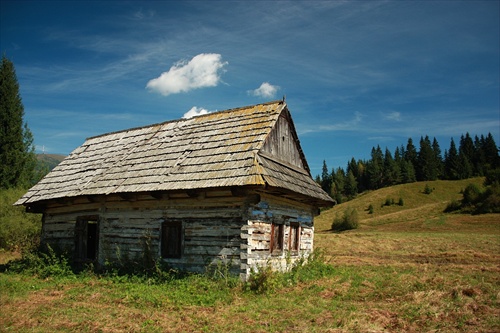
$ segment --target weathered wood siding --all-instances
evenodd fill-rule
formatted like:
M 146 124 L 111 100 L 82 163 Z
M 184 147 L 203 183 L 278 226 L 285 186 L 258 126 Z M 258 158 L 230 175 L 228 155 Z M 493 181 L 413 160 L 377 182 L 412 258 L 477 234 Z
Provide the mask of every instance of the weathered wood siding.
M 232 274 L 239 274 L 245 280 L 252 269 L 271 263 L 274 269 L 287 269 L 294 260 L 311 252 L 313 245 L 313 209 L 307 205 L 265 194 L 241 196 L 233 196 L 231 191 L 209 191 L 199 193 L 181 193 L 162 196 L 142 194 L 123 197 L 116 195 L 98 197 L 91 200 L 78 198 L 66 203 L 53 203 L 48 206 L 44 215 L 42 242 L 59 248 L 71 254 L 75 251 L 75 224 L 79 217 L 86 216 L 98 216 L 99 236 L 97 260 L 100 264 L 117 262 L 123 264 L 143 264 L 152 259 L 157 260 L 161 257 L 161 234 L 162 222 L 182 224 L 182 253 L 180 258 L 162 258 L 169 266 L 185 270 L 201 272 L 220 263 L 227 264 Z M 271 254 L 270 249 L 272 223 L 284 225 L 283 251 Z M 300 223 L 300 243 L 299 252 L 289 253 L 290 223 Z
M 181 258 L 168 258 L 161 259 L 173 267 L 194 271 L 201 271 L 210 265 L 216 265 L 221 261 L 228 264 L 233 273 L 240 274 L 240 253 L 242 214 L 245 197 L 232 197 L 230 191 L 205 193 L 194 198 L 186 194 L 176 194 L 164 199 L 159 199 L 146 195 L 136 195 L 125 200 L 119 196 L 101 197 L 96 203 L 83 199 L 75 200 L 67 204 L 53 204 L 47 208 L 44 218 L 42 237 L 42 241 L 69 253 L 73 253 L 75 244 L 75 223 L 80 216 L 99 215 L 99 232 L 98 261 L 102 264 L 106 262 L 139 263 L 150 258 L 158 259 L 160 255 L 161 226 L 163 222 L 181 222 L 183 230 L 183 249 Z
M 247 224 L 242 227 L 242 238 L 247 240 L 246 244 L 242 245 L 242 278 L 248 277 L 252 269 L 257 270 L 261 267 L 271 264 L 274 269 L 283 271 L 291 268 L 295 261 L 303 257 L 307 257 L 313 251 L 314 228 L 313 221 L 314 217 L 313 210 L 310 206 L 292 201 L 272 196 L 263 195 L 260 202 L 249 207 L 247 213 L 248 215 Z M 284 232 L 283 247 L 282 251 L 275 252 L 271 253 L 271 232 L 273 223 L 277 225 L 281 224 L 284 225 Z M 300 226 L 300 241 L 298 253 L 289 251 L 290 227 L 292 223 L 298 223 Z
M 304 162 L 298 149 L 299 145 L 289 122 L 289 119 L 283 115 L 280 115 L 275 126 L 269 134 L 266 139 L 261 151 L 299 168 L 304 169 Z

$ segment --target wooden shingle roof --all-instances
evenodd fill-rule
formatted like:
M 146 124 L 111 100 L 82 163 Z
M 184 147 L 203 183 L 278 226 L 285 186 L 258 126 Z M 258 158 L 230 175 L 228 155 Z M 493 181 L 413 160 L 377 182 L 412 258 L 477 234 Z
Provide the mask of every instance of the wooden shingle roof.
M 289 114 L 285 101 L 276 101 L 263 104 L 217 112 L 201 116 L 116 132 L 89 138 L 37 184 L 15 203 L 29 205 L 49 200 L 73 197 L 141 192 L 168 191 L 243 186 L 257 186 L 296 194 L 320 206 L 331 205 L 333 201 L 312 179 L 290 118 L 291 128 L 290 135 L 294 136 L 300 158 L 298 165 L 291 165 L 281 158 L 263 149 L 270 134 L 281 116 Z

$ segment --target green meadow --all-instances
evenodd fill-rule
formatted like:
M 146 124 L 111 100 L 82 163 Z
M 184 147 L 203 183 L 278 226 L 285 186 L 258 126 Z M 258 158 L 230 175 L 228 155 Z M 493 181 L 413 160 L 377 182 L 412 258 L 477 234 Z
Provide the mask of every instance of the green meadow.
M 226 274 L 224 267 L 200 275 L 158 270 L 152 272 L 122 274 L 118 270 L 96 275 L 90 268 L 75 274 L 63 259 L 50 253 L 43 258 L 9 252 L 0 252 L 0 332 L 318 332 L 500 332 L 500 214 L 473 215 L 443 212 L 449 203 L 462 197 L 461 191 L 471 182 L 482 184 L 482 178 L 457 181 L 442 181 L 420 182 L 395 186 L 365 193 L 353 200 L 324 211 L 315 220 L 315 256 L 309 263 L 282 274 L 266 271 L 254 275 L 250 282 L 244 283 Z M 332 221 L 347 209 L 356 209 L 359 220 L 359 228 L 338 233 L 331 230 Z

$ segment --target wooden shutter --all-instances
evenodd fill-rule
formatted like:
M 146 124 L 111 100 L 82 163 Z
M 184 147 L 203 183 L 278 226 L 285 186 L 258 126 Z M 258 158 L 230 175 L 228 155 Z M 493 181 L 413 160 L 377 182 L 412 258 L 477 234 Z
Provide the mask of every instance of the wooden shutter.
M 284 232 L 284 225 L 282 224 L 274 224 L 274 222 L 271 226 L 271 245 L 270 250 L 273 254 L 273 252 L 278 252 L 283 250 Z
M 296 252 L 298 252 L 300 248 L 300 234 L 301 232 L 299 223 L 290 223 L 289 242 L 289 251 Z

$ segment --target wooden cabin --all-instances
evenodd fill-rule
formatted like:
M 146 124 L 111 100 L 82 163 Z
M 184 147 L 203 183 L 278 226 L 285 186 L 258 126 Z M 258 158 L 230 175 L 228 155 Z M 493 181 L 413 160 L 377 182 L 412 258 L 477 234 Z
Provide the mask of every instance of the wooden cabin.
M 188 119 L 183 119 L 91 137 L 76 149 L 51 172 L 17 201 L 16 205 L 25 205 L 28 212 L 43 213 L 41 241 L 73 255 L 75 261 L 99 264 L 116 262 L 124 264 L 139 263 L 144 260 L 160 260 L 173 268 L 201 272 L 212 265 L 227 264 L 231 272 L 246 280 L 253 268 L 257 269 L 269 264 L 275 269 L 286 269 L 291 262 L 313 251 L 314 219 L 321 207 L 333 206 L 334 202 L 312 178 L 289 111 L 284 100 L 216 112 Z

